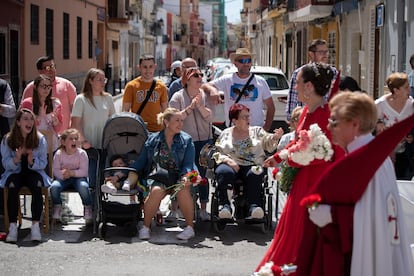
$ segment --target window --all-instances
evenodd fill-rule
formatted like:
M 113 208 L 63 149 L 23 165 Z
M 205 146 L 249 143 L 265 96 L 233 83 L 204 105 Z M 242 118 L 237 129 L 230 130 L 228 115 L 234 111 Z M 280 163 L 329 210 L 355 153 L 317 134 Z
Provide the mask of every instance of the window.
M 70 27 L 69 18 L 69 14 L 67 13 L 63 13 L 63 58 L 65 59 L 69 59 L 69 35 Z
M 82 19 L 81 17 L 77 17 L 77 58 L 80 59 L 82 58 Z
M 0 75 L 6 74 L 6 33 L 0 31 Z
M 30 17 L 30 40 L 32 44 L 39 44 L 39 6 L 31 4 Z
M 88 56 L 89 58 L 93 58 L 93 23 L 92 21 L 88 21 Z
M 46 53 L 47 56 L 54 56 L 53 49 L 54 49 L 54 45 L 53 26 L 53 10 L 49 9 L 46 9 Z

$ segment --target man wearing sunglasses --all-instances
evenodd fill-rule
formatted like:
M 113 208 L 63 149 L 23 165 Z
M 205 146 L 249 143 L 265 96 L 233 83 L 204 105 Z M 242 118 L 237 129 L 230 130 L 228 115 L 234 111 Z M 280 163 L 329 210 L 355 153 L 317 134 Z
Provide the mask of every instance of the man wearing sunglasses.
M 36 65 L 39 74 L 43 74 L 48 76 L 52 81 L 52 96 L 59 99 L 61 103 L 62 107 L 62 112 L 63 120 L 61 130 L 61 132 L 69 128 L 70 122 L 70 118 L 74 100 L 77 94 L 76 89 L 72 82 L 64 78 L 56 76 L 56 65 L 52 57 L 48 56 L 42 56 L 37 60 Z M 32 97 L 33 93 L 33 88 L 34 84 L 32 80 L 25 88 L 23 93 L 22 100 L 29 97 Z
M 249 80 L 252 75 L 250 71 L 252 66 L 252 59 L 254 55 L 246 48 L 240 48 L 230 55 L 230 60 L 237 67 L 238 72 L 231 74 L 227 74 L 210 82 L 203 85 L 204 90 L 214 91 L 217 95 L 218 90 L 224 92 L 224 113 L 228 115 L 230 107 L 234 104 L 242 93 L 239 102 L 250 109 L 250 125 L 255 126 L 261 126 L 267 131 L 269 131 L 271 127 L 275 110 L 269 87 L 265 79 L 255 74 L 247 85 Z M 230 122 L 228 116 L 226 116 L 226 125 L 229 126 Z M 263 105 L 266 105 L 266 116 L 263 112 Z M 247 84 L 246 89 L 242 90 L 246 84 Z
M 309 63 L 315 62 L 320 63 L 328 63 L 329 59 L 329 50 L 326 41 L 321 39 L 315 39 L 310 42 L 308 47 Z M 292 74 L 290 83 L 290 87 L 287 100 L 286 109 L 287 120 L 290 121 L 292 112 L 295 107 L 299 106 L 303 106 L 303 103 L 298 101 L 298 94 L 295 88 L 296 84 L 296 77 L 298 73 L 304 65 L 294 70 Z M 331 66 L 334 72 L 334 77 L 331 83 L 335 83 L 336 79 L 338 75 L 336 68 Z M 330 98 L 332 91 L 325 96 L 326 101 Z

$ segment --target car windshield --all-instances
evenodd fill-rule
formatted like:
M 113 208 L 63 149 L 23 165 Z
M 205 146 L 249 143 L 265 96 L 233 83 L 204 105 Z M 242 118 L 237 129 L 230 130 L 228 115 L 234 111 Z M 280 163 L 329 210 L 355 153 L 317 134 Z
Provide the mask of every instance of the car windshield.
M 269 86 L 270 90 L 280 90 L 289 89 L 289 87 L 288 83 L 283 75 L 271 74 L 261 73 L 260 75 L 265 79 Z

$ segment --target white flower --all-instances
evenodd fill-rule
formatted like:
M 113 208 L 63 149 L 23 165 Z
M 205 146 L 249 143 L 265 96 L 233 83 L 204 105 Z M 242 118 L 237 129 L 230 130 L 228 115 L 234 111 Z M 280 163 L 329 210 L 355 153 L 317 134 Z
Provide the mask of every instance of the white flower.
M 251 169 L 254 174 L 259 175 L 263 173 L 263 168 L 261 166 L 257 165 L 256 166 L 252 166 Z
M 259 271 L 254 273 L 253 275 L 256 276 L 272 276 L 274 275 L 272 271 L 273 262 L 271 261 L 269 262 L 268 262 L 261 267 Z

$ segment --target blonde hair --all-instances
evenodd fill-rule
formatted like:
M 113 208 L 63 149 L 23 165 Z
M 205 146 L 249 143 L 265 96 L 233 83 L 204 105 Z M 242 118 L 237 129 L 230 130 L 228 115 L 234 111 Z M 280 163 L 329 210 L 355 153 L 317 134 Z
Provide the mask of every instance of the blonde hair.
M 66 149 L 64 143 L 69 136 L 73 134 L 77 135 L 79 140 L 80 136 L 80 134 L 78 130 L 74 128 L 70 128 L 65 130 L 61 133 L 60 138 L 61 146 L 60 144 L 59 149 L 62 149 L 66 151 Z
M 360 92 L 341 92 L 333 97 L 330 101 L 329 104 L 330 109 L 332 110 L 336 107 L 338 119 L 346 121 L 357 120 L 360 122 L 360 127 L 359 131 L 363 134 L 369 133 L 373 131 L 376 125 L 377 119 L 377 108 L 374 101 L 371 97 L 364 93 Z
M 165 109 L 164 112 L 157 114 L 157 121 L 159 125 L 161 125 L 165 126 L 164 120 L 165 120 L 169 121 L 173 115 L 174 115 L 180 112 L 178 109 L 170 107 L 169 107 Z

